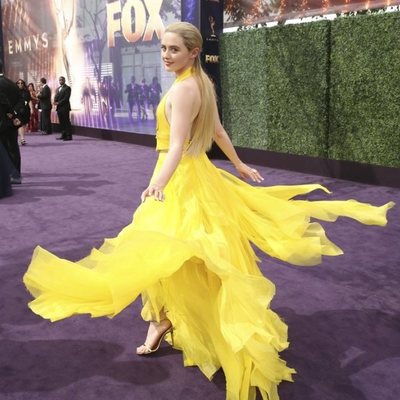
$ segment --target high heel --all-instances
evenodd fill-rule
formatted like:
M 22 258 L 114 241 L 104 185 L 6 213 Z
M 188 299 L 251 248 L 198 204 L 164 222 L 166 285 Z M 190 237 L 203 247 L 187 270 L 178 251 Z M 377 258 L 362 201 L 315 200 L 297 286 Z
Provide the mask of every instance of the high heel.
M 136 353 L 137 355 L 144 356 L 154 353 L 159 350 L 162 341 L 169 332 L 171 334 L 172 346 L 174 343 L 173 332 L 173 328 L 172 324 L 168 319 L 160 320 L 160 324 L 165 321 L 169 321 L 169 324 L 166 329 L 161 332 L 155 343 L 152 347 L 149 346 L 145 343 L 138 347 Z M 138 352 L 138 351 L 141 347 L 145 348 L 143 352 Z M 152 323 L 157 322 L 155 321 L 151 321 Z

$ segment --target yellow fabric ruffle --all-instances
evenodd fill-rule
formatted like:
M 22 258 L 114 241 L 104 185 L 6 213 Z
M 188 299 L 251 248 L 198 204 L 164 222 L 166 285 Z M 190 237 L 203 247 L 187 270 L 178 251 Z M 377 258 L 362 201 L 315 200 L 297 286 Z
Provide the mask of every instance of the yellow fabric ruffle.
M 94 249 L 89 256 L 75 263 L 59 258 L 40 247 L 36 248 L 29 268 L 24 277 L 24 283 L 35 298 L 29 305 L 34 312 L 53 322 L 77 314 L 88 313 L 94 317 L 115 316 L 142 294 L 144 305 L 142 314 L 145 319 L 159 318 L 160 311 L 166 310 L 174 326 L 174 346 L 183 351 L 184 365 L 197 365 L 209 379 L 221 366 L 226 376 L 228 400 L 254 400 L 257 388 L 265 399 L 278 400 L 277 386 L 283 380 L 290 380 L 294 371 L 279 358 L 279 352 L 287 348 L 287 325 L 268 307 L 275 292 L 274 284 L 261 274 L 251 243 L 271 256 L 296 265 L 314 265 L 320 263 L 322 255 L 340 255 L 342 251 L 327 238 L 321 225 L 313 220 L 335 221 L 338 216 L 351 217 L 365 224 L 386 225 L 386 213 L 393 203 L 378 207 L 352 200 L 342 201 L 316 201 L 294 200 L 294 196 L 306 194 L 319 189 L 329 192 L 319 184 L 311 185 L 277 186 L 268 188 L 252 187 L 223 170 L 218 169 L 203 155 L 196 158 L 184 156 L 165 190 L 165 202 L 158 202 L 150 197 L 138 208 L 131 223 L 123 229 L 117 237 L 106 240 L 99 249 Z M 153 175 L 158 172 L 167 154 L 161 153 Z

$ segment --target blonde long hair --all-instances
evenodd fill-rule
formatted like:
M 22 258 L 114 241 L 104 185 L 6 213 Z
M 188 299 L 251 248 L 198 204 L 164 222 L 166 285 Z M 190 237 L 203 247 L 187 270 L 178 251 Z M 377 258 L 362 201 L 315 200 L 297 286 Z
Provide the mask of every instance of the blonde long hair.
M 201 98 L 201 104 L 199 112 L 193 122 L 190 135 L 191 139 L 186 154 L 196 156 L 210 149 L 214 137 L 218 115 L 216 103 L 216 96 L 213 84 L 207 74 L 203 71 L 200 60 L 200 56 L 197 56 L 192 67 L 193 75 L 197 82 L 199 87 Z M 196 48 L 202 49 L 203 40 L 200 32 L 195 26 L 187 22 L 178 22 L 168 26 L 165 31 L 179 35 L 183 40 L 185 47 L 190 51 Z

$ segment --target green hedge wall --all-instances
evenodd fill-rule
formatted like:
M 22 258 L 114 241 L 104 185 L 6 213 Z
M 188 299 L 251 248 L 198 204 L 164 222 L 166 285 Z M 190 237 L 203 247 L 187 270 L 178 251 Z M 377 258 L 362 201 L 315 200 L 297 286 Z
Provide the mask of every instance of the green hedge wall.
M 226 61 L 221 63 L 223 113 L 225 126 L 229 132 L 235 145 L 245 147 L 316 156 L 326 156 L 327 130 L 328 132 L 325 104 L 327 91 L 326 72 L 328 57 L 325 43 L 327 36 L 328 25 L 325 21 L 305 26 L 294 25 L 269 29 L 264 28 L 223 35 L 221 42 L 222 59 Z
M 393 14 L 376 14 L 360 16 L 355 18 L 341 18 L 332 22 L 330 119 L 329 158 L 343 160 L 353 160 L 359 162 L 396 167 L 400 165 L 400 13 Z
M 327 153 L 326 149 L 328 129 L 327 118 L 326 99 L 328 91 L 327 78 L 328 57 L 327 46 L 329 24 L 325 21 L 312 24 L 300 25 L 292 25 L 268 29 L 266 37 L 267 45 L 265 64 L 267 84 L 266 86 L 267 112 L 265 116 L 267 121 L 267 144 L 269 150 L 280 152 L 314 156 L 326 157 Z
M 231 61 L 221 63 L 222 87 L 222 102 L 224 125 L 232 137 L 234 144 L 247 146 L 251 143 L 257 148 L 264 148 L 266 137 L 265 133 L 267 128 L 265 116 L 266 112 L 266 89 L 265 56 L 266 48 L 265 29 L 241 32 L 224 35 L 222 42 L 224 59 Z
M 235 145 L 286 153 L 322 157 L 396 167 L 400 166 L 400 135 L 397 128 L 400 124 L 400 112 L 396 112 L 400 104 L 400 37 L 397 32 L 400 25 L 400 13 L 356 16 L 304 24 L 255 29 L 225 34 L 221 38 L 222 107 L 224 123 Z

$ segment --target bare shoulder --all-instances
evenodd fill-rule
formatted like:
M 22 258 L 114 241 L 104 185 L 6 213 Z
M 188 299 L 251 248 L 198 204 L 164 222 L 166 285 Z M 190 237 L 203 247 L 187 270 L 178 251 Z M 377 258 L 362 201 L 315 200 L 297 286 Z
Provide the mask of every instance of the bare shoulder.
M 174 109 L 176 115 L 179 115 L 179 118 L 187 118 L 189 122 L 195 118 L 198 113 L 201 103 L 200 91 L 195 78 L 190 77 L 175 85 L 171 88 L 167 99 L 166 112 L 168 120 L 171 120 L 171 114 Z
M 200 92 L 196 81 L 194 77 L 189 77 L 172 88 L 170 93 L 172 101 L 178 101 L 193 102 L 198 100 L 200 96 Z

